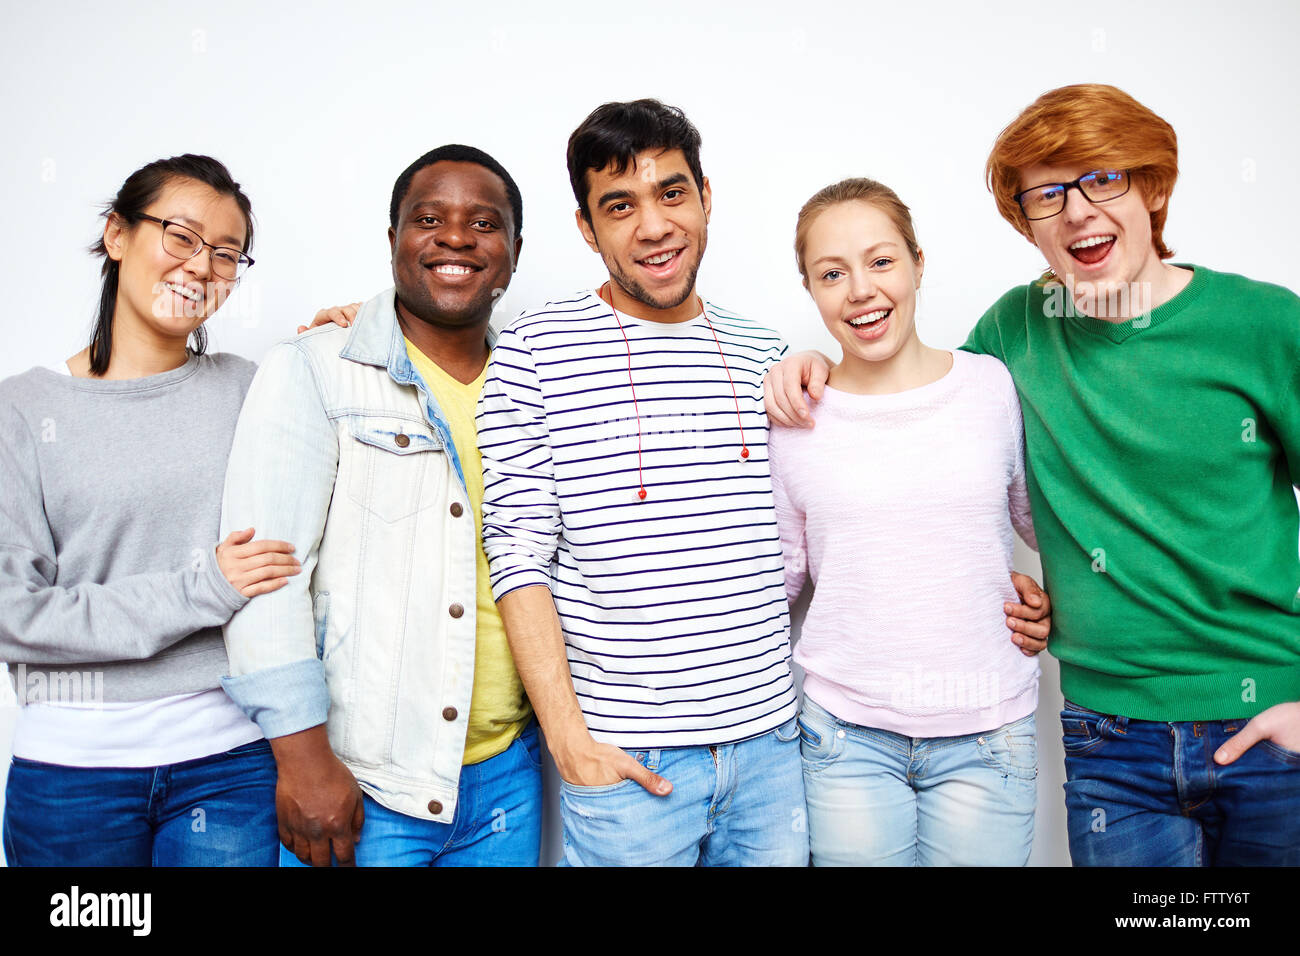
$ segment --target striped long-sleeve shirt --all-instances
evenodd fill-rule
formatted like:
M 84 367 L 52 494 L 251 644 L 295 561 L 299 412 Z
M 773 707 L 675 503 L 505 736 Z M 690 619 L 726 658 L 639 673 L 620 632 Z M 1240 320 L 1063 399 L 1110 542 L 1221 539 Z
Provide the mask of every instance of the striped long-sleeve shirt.
M 614 311 L 591 291 L 521 315 L 496 342 L 477 416 L 484 478 L 483 535 L 495 597 L 529 585 L 549 585 L 561 621 L 574 688 L 594 738 L 626 748 L 716 744 L 745 739 L 774 729 L 795 716 L 796 696 L 790 669 L 789 620 L 767 451 L 767 423 L 763 408 L 762 375 L 786 350 L 778 335 L 706 303 L 704 316 L 677 325 L 640 320 Z

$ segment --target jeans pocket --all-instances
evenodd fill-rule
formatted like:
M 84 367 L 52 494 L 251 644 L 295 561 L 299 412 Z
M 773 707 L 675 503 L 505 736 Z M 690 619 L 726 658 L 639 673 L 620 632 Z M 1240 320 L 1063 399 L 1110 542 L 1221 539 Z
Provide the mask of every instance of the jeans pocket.
M 1103 725 L 1109 718 L 1096 712 L 1077 707 L 1066 701 L 1060 716 L 1062 727 L 1062 744 L 1066 757 L 1087 755 L 1098 749 L 1104 742 Z
M 845 741 L 845 731 L 834 723 L 834 718 L 820 708 L 805 706 L 796 720 L 800 739 L 800 754 L 805 773 L 817 773 L 829 767 L 843 752 Z
M 1271 740 L 1260 740 L 1256 746 L 1258 746 L 1285 765 L 1294 768 L 1300 768 L 1300 753 L 1282 746 Z
M 237 757 L 258 754 L 265 754 L 269 756 L 273 753 L 268 739 L 259 739 L 249 743 L 235 747 L 225 752 L 224 756 L 229 757 Z
M 622 790 L 630 786 L 641 786 L 638 782 L 631 777 L 627 777 L 619 781 L 609 784 L 592 786 L 580 785 L 571 783 L 561 777 L 562 791 L 566 794 L 579 797 L 598 796 Z M 659 750 L 654 751 L 627 751 L 638 763 L 652 770 L 657 770 Z M 652 766 L 650 760 L 653 753 L 655 759 Z
M 535 770 L 540 771 L 542 767 L 542 755 L 541 755 L 539 734 L 535 723 L 531 723 L 521 733 L 515 742 L 523 749 L 524 755 L 529 765 Z
M 793 741 L 802 734 L 796 717 L 786 723 L 772 732 L 776 740 L 782 743 L 787 743 Z
M 977 749 L 985 764 L 1003 774 L 1031 781 L 1037 777 L 1037 742 L 1032 723 L 1017 722 L 979 737 L 977 741 Z

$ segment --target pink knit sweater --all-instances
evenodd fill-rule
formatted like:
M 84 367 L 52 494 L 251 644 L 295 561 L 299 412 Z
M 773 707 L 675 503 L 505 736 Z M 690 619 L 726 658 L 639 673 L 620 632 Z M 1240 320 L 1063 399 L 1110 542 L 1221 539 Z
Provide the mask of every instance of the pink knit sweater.
M 923 387 L 888 395 L 856 395 L 828 388 L 816 410 L 814 430 L 771 428 L 771 467 L 790 601 L 794 601 L 810 576 L 816 589 L 793 656 L 805 672 L 804 693 L 844 721 L 915 737 L 956 736 L 990 730 L 1031 713 L 1036 707 L 1039 666 L 1012 643 L 1002 603 L 1017 600 L 1011 583 L 1013 528 L 1036 547 L 1025 484 L 1022 417 L 1008 370 L 994 358 L 957 351 L 949 374 Z

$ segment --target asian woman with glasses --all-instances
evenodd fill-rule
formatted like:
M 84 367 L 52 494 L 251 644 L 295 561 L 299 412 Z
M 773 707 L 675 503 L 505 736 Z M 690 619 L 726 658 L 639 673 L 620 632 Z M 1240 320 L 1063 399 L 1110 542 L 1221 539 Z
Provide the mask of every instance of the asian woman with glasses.
M 206 354 L 205 322 L 225 301 L 248 266 L 253 227 L 249 201 L 223 164 L 209 157 L 189 154 L 151 163 L 131 174 L 105 212 L 104 234 L 91 250 L 104 258 L 98 314 L 89 346 L 64 363 L 32 370 L 0 382 L 0 470 L 7 484 L 0 510 L 0 659 L 7 661 L 20 703 L 2 827 L 9 865 L 276 865 L 275 761 L 262 734 L 220 689 L 227 664 L 220 626 L 250 599 L 279 587 L 300 570 L 290 543 L 255 539 L 251 527 L 217 542 L 223 478 L 236 420 L 255 365 L 231 354 Z

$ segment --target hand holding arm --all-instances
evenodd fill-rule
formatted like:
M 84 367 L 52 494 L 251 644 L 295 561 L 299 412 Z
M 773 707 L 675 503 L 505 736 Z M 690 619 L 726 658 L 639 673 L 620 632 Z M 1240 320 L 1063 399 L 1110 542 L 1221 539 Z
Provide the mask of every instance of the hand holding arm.
M 1012 571 L 1011 579 L 1022 603 L 1004 603 L 1004 611 L 1007 615 L 1007 626 L 1012 632 L 1012 640 L 1026 656 L 1034 656 L 1046 648 L 1051 626 L 1051 602 L 1047 594 L 1032 577 Z

